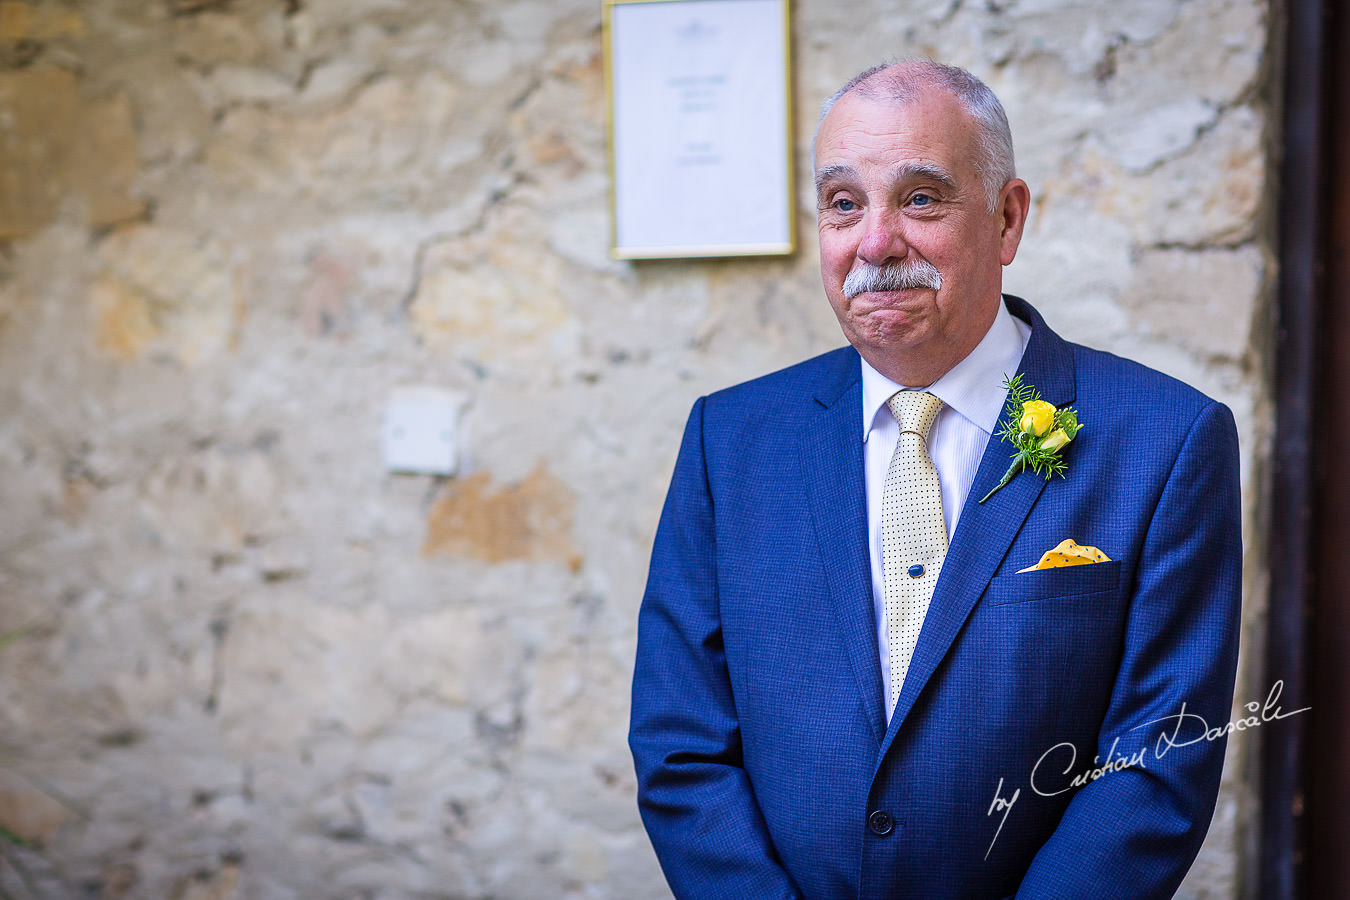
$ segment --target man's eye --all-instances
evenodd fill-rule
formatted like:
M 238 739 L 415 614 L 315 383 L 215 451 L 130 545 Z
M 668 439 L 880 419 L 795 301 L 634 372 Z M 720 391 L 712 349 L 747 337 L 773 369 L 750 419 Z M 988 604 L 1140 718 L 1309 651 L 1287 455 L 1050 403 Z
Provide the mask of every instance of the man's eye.
M 856 210 L 858 207 L 854 201 L 846 198 L 839 198 L 834 203 L 834 208 L 838 211 L 847 213 Z
M 929 195 L 920 193 L 913 196 L 910 201 L 912 205 L 919 207 L 923 207 L 931 205 L 935 200 Z

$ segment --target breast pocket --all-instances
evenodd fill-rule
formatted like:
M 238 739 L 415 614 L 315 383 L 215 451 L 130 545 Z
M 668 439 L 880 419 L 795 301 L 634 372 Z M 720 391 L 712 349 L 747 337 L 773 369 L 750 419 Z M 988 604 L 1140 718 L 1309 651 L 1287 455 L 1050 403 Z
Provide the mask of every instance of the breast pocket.
M 985 599 L 988 605 L 995 606 L 1091 595 L 1119 596 L 1122 566 L 1119 560 L 1091 564 L 1059 567 L 994 577 L 990 582 Z

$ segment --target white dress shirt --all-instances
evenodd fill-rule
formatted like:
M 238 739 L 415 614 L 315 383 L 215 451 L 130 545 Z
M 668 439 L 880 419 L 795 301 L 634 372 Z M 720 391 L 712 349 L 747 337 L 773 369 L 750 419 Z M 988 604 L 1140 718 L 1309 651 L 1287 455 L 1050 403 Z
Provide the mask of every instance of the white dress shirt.
M 1030 335 L 1030 326 L 1011 315 L 1001 301 L 994 322 L 975 350 L 934 383 L 924 388 L 898 385 L 876 371 L 866 360 L 862 360 L 862 425 L 873 603 L 883 683 L 883 697 L 890 697 L 889 646 L 881 540 L 881 503 L 886 473 L 899 437 L 899 426 L 885 404 L 899 390 L 915 389 L 930 392 L 944 402 L 929 435 L 928 451 L 939 475 L 947 533 L 950 541 L 987 444 L 998 423 L 1006 396 L 1005 379 L 1016 372 Z M 887 703 L 886 715 L 888 722 L 892 713 Z

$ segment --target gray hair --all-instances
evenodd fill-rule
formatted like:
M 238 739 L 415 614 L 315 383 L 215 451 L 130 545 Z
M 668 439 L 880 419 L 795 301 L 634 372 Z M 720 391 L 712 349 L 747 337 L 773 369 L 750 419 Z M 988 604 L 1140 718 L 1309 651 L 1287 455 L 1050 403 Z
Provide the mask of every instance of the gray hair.
M 865 98 L 902 104 L 915 100 L 923 88 L 937 88 L 947 90 L 973 118 L 977 129 L 976 168 L 983 185 L 989 212 L 994 212 L 1002 186 L 1016 177 L 1014 153 L 1010 127 L 1002 104 L 986 84 L 965 69 L 925 59 L 879 64 L 860 72 L 824 102 L 813 140 L 813 169 L 815 157 L 815 142 L 819 135 L 820 124 L 842 96 L 855 92 Z

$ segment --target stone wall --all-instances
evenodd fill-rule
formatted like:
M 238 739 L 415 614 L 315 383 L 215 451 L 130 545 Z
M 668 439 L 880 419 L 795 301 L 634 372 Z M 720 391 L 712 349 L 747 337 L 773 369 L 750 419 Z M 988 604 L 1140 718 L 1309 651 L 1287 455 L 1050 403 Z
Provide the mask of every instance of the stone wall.
M 625 264 L 610 260 L 599 0 L 0 0 L 0 636 L 0 825 L 32 844 L 6 853 L 30 873 L 25 887 L 8 868 L 0 887 L 41 896 L 124 898 L 639 898 L 667 896 L 636 815 L 625 730 L 635 619 L 650 543 L 684 417 L 695 396 L 841 343 L 816 274 L 808 143 L 819 100 L 860 67 L 889 56 L 930 55 L 972 67 L 1004 97 L 1036 207 L 1008 288 L 1033 300 L 1064 335 L 1133 356 L 1188 380 L 1233 406 L 1242 432 L 1249 560 L 1240 701 L 1262 693 L 1263 495 L 1270 429 L 1272 71 L 1270 11 L 1258 0 L 892 0 L 796 0 L 793 15 L 801 251 L 792 259 Z M 379 459 L 378 427 L 391 390 L 409 384 L 446 387 L 464 398 L 455 478 L 388 474 Z M 1217 819 L 1184 897 L 1241 897 L 1254 843 L 1253 743 L 1234 739 Z

